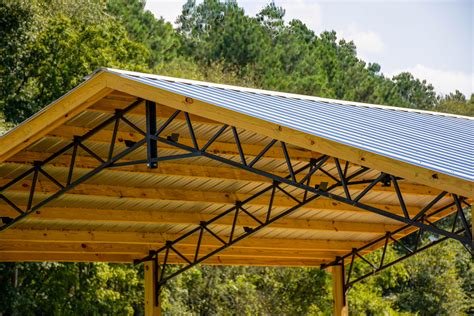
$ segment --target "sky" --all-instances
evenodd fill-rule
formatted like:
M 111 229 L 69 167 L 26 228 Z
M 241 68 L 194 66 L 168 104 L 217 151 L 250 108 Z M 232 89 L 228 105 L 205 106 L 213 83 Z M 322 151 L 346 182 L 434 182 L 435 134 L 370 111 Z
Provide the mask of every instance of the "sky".
M 458 89 L 469 97 L 474 90 L 474 0 L 364 0 L 326 1 L 312 0 L 274 0 L 275 4 L 282 7 L 286 10 L 285 20 L 299 19 L 318 34 L 326 30 L 335 30 L 340 38 L 351 40 L 356 44 L 359 57 L 368 62 L 375 62 L 381 65 L 381 72 L 390 77 L 403 71 L 408 71 L 418 78 L 432 83 L 437 93 L 446 94 Z M 173 23 L 181 12 L 182 4 L 186 1 L 170 0 L 148 0 L 145 7 L 155 15 Z M 247 15 L 254 16 L 271 0 L 238 0 L 239 5 L 244 8 Z

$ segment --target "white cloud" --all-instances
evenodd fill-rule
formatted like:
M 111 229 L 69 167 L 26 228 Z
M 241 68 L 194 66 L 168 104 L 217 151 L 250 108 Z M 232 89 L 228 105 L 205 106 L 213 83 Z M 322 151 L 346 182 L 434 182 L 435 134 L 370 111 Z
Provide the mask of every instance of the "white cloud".
M 469 74 L 464 72 L 444 70 L 437 69 L 418 64 L 416 66 L 395 71 L 389 74 L 390 77 L 403 71 L 407 71 L 413 74 L 417 78 L 421 80 L 425 80 L 433 85 L 437 93 L 447 94 L 459 90 L 468 97 L 474 92 L 474 73 Z
M 370 56 L 384 52 L 385 47 L 384 43 L 381 38 L 376 32 L 372 31 L 363 31 L 359 29 L 354 25 L 352 25 L 347 28 L 341 30 L 337 32 L 339 39 L 352 40 L 355 44 L 357 48 L 358 55 L 363 59 L 370 59 Z

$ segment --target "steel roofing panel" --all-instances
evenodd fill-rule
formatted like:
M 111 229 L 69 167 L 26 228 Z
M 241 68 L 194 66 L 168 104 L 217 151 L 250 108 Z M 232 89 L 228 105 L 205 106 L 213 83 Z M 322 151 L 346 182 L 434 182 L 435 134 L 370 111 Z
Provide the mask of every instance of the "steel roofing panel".
M 439 172 L 474 181 L 474 118 L 416 110 L 318 98 L 301 95 L 293 95 L 269 91 L 219 85 L 124 71 L 106 68 L 106 71 L 165 90 L 277 124 L 319 137 L 333 141 Z

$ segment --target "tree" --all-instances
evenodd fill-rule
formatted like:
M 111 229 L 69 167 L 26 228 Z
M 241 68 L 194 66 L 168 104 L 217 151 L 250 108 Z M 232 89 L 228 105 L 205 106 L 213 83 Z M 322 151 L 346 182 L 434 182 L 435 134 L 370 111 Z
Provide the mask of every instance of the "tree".
M 395 88 L 399 97 L 399 106 L 422 109 L 428 110 L 434 108 L 436 104 L 436 94 L 432 85 L 427 83 L 426 80 L 420 81 L 419 79 L 415 79 L 411 73 L 404 72 L 392 77 L 395 84 Z
M 474 116 L 474 95 L 473 93 L 468 101 L 466 98 L 460 91 L 457 90 L 453 93 L 451 93 L 443 97 L 439 97 L 437 106 L 435 108 L 436 111 L 451 113 L 469 116 Z
M 152 69 L 160 64 L 169 62 L 176 58 L 180 44 L 180 40 L 170 22 L 166 22 L 163 18 L 156 19 L 150 11 L 145 11 L 144 7 L 146 2 L 143 0 L 111 0 L 107 2 L 107 11 L 118 17 L 127 30 L 131 39 L 144 45 L 149 49 L 150 53 L 148 64 L 149 68 Z
M 178 29 L 182 37 L 183 45 L 182 53 L 187 56 L 193 57 L 197 62 L 204 63 L 206 66 L 216 62 L 222 61 L 224 66 L 232 70 L 237 70 L 243 73 L 256 61 L 264 45 L 262 29 L 258 27 L 258 23 L 255 18 L 251 18 L 244 14 L 244 10 L 238 6 L 236 1 L 221 2 L 217 0 L 206 0 L 197 6 L 194 0 L 189 0 L 183 7 L 183 13 L 178 18 Z
M 89 19 L 87 14 L 75 15 L 76 10 L 61 10 L 61 1 L 50 0 L 48 4 L 32 2 L 21 2 L 20 4 L 2 3 L 0 7 L 4 28 L 8 30 L 3 38 L 2 48 L 6 51 L 1 60 L 0 82 L 7 82 L 0 91 L 0 106 L 7 120 L 17 124 L 80 83 L 84 77 L 99 67 L 114 67 L 135 70 L 146 70 L 149 52 L 143 45 L 130 40 L 124 28 L 112 19 L 106 16 Z M 84 2 L 85 7 L 90 2 Z M 55 7 L 57 11 L 49 10 Z M 84 12 L 90 12 L 84 8 Z
M 69 264 L 61 263 L 11 263 L 0 265 L 0 288 L 3 294 L 0 298 L 0 312 L 13 315 L 44 314 L 52 315 L 63 314 L 116 314 L 131 315 L 138 313 L 143 313 L 142 299 L 143 295 L 143 277 L 139 269 L 124 265 L 98 263 L 94 264 L 88 263 Z

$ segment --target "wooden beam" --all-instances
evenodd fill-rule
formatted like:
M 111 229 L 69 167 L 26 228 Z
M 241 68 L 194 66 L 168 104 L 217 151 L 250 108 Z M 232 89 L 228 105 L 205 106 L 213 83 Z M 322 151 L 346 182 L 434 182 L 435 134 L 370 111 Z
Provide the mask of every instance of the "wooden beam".
M 130 79 L 111 73 L 106 73 L 108 87 L 145 99 L 161 103 L 167 106 L 230 125 L 245 129 L 271 138 L 276 139 L 316 152 L 346 160 L 356 164 L 361 165 L 401 177 L 417 183 L 422 184 L 452 193 L 474 198 L 474 182 L 397 160 L 349 146 L 283 126 L 234 111 L 222 107 L 191 99 L 185 96 L 170 92 Z
M 159 276 L 159 267 L 154 264 L 156 263 L 148 261 L 143 264 L 144 270 L 144 287 L 145 289 L 144 294 L 145 312 L 145 316 L 161 316 L 161 308 L 160 304 L 159 293 L 157 293 L 157 280 Z
M 42 241 L 19 242 L 17 241 L 3 241 L 0 245 L 0 253 L 10 253 L 14 252 L 25 253 L 62 253 L 66 254 L 75 253 L 125 254 L 138 254 L 144 257 L 148 255 L 150 250 L 156 250 L 165 244 L 139 244 L 141 245 L 126 243 L 74 243 L 68 242 L 54 243 Z M 218 254 L 223 257 L 248 258 L 274 258 L 325 259 L 329 260 L 333 259 L 340 254 L 339 252 L 329 251 L 301 250 L 252 248 L 237 248 L 231 247 Z M 196 249 L 196 245 L 185 245 L 177 244 L 174 248 L 190 259 L 194 258 Z M 199 255 L 201 257 L 217 249 L 218 246 L 201 245 Z
M 88 254 L 68 254 L 66 255 L 62 253 L 23 253 L 13 252 L 11 253 L 0 253 L 0 262 L 99 262 L 122 263 L 132 263 L 136 259 L 140 259 L 139 255 L 119 254 L 96 254 L 92 253 Z
M 158 233 L 124 232 L 120 232 L 93 230 L 86 231 L 76 230 L 59 230 L 47 229 L 43 230 L 11 228 L 1 233 L 0 238 L 1 242 L 13 241 L 18 242 L 31 242 L 40 241 L 52 243 L 101 243 L 152 244 L 158 246 L 164 244 L 168 240 L 174 240 L 181 236 L 180 234 Z M 341 240 L 296 239 L 270 238 L 263 238 L 249 237 L 234 245 L 233 248 L 271 249 L 302 250 L 327 251 L 335 251 L 343 253 L 349 252 L 354 248 L 363 246 L 367 241 Z M 209 246 L 221 246 L 222 244 L 215 237 L 203 236 L 202 245 Z M 192 236 L 182 241 L 180 244 L 192 246 L 197 244 L 197 236 Z
M 34 115 L 33 117 L 22 123 L 5 135 L 0 137 L 0 163 L 38 140 L 46 134 L 60 126 L 66 121 L 80 113 L 93 104 L 111 92 L 112 90 L 106 87 L 105 73 L 99 73 L 89 80 L 86 81 L 48 106 L 43 110 Z
M 148 199 L 174 201 L 201 202 L 199 203 L 235 204 L 235 201 L 244 201 L 252 195 L 235 192 L 203 191 L 177 189 L 157 188 L 146 188 L 115 186 L 98 184 L 80 184 L 66 193 L 65 196 L 72 195 L 81 195 L 86 196 L 124 198 L 139 199 Z M 350 205 L 321 198 L 310 202 L 300 209 L 335 210 L 354 211 L 360 214 L 365 212 L 367 214 L 371 213 Z M 59 189 L 53 182 L 38 180 L 36 187 L 35 196 L 38 197 L 52 194 Z M 31 180 L 18 181 L 18 182 L 7 190 L 3 192 L 7 197 L 9 193 L 16 192 L 26 194 L 30 192 Z M 277 192 L 273 203 L 275 207 L 291 207 L 295 205 L 295 201 L 290 198 L 283 193 Z M 364 202 L 380 209 L 399 214 L 403 213 L 398 205 L 391 205 L 387 204 L 379 205 L 370 201 L 364 201 Z M 250 201 L 247 205 L 255 205 L 264 206 L 268 205 L 269 199 L 269 195 L 263 195 Z M 408 205 L 408 210 L 410 214 L 415 214 L 419 212 L 420 208 Z M 0 179 L 0 186 L 6 183 L 11 179 Z
M 75 254 L 49 253 L 0 253 L 0 262 L 43 262 L 47 261 L 58 262 L 103 262 L 132 263 L 136 259 L 141 259 L 141 255 L 113 254 L 99 254 L 95 253 L 87 254 Z M 201 264 L 207 265 L 225 265 L 248 266 L 295 266 L 320 267 L 320 265 L 329 261 L 317 259 L 285 259 L 263 258 L 235 258 L 231 257 L 213 256 Z M 169 264 L 184 264 L 183 259 L 176 256 L 169 256 Z
M 336 265 L 331 268 L 332 275 L 333 293 L 333 315 L 338 316 L 348 316 L 348 307 L 346 295 L 346 292 L 344 288 L 344 281 L 345 277 L 344 272 L 344 267 L 340 265 Z
M 90 222 L 98 222 L 109 223 L 118 222 L 132 224 L 140 223 L 143 224 L 174 224 L 197 225 L 202 221 L 208 222 L 216 215 L 193 212 L 175 212 L 144 210 L 95 209 L 81 208 L 71 208 L 45 207 L 29 216 L 29 222 L 33 227 L 36 219 L 43 223 L 47 223 L 47 221 L 69 221 L 82 220 Z M 288 229 L 295 230 L 307 230 L 341 232 L 354 232 L 375 233 L 380 234 L 400 228 L 400 224 L 369 223 L 349 221 L 332 221 L 316 219 L 296 219 L 287 217 L 279 220 L 271 224 L 270 228 Z M 237 225 L 241 227 L 246 226 L 250 227 L 255 226 L 256 222 L 252 219 L 243 213 L 238 219 Z M 228 226 L 232 225 L 234 218 L 234 214 L 229 214 L 216 221 L 213 225 L 219 225 Z M 0 207 L 0 216 L 15 216 L 14 211 L 4 211 Z M 256 216 L 263 222 L 265 222 L 265 217 L 261 216 Z
M 89 112 L 106 113 L 113 114 L 116 109 L 124 109 L 132 103 L 138 99 L 136 97 L 126 98 L 127 99 L 114 97 L 113 94 L 110 94 L 98 101 L 86 110 Z M 167 107 L 157 102 L 157 117 L 160 119 L 166 119 L 170 117 L 176 110 L 172 108 Z M 216 125 L 222 125 L 221 123 L 198 116 L 190 115 L 190 117 L 192 122 Z M 127 117 L 134 116 L 143 118 L 145 114 L 144 106 L 139 105 L 127 113 Z M 175 120 L 180 120 L 181 118 L 179 115 Z

